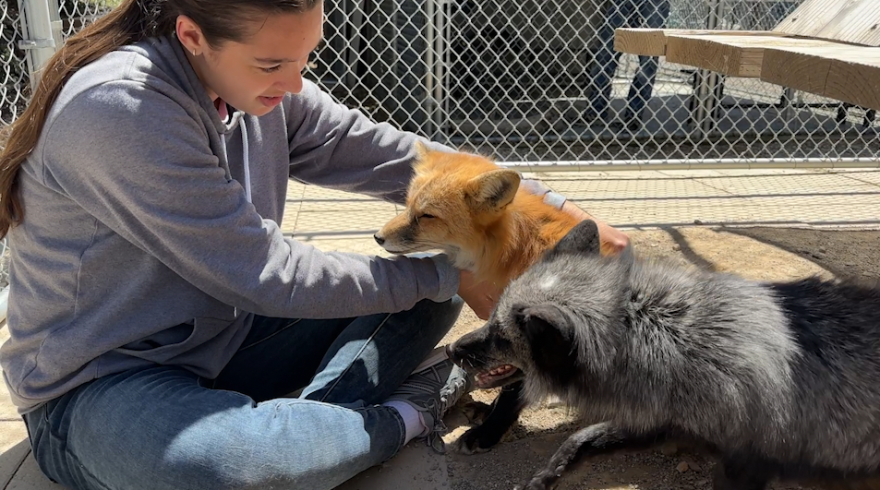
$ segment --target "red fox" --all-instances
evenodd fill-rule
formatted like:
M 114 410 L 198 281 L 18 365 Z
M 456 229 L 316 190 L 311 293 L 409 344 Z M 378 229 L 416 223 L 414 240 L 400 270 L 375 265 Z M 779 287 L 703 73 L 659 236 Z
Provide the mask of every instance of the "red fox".
M 489 281 L 502 287 L 521 274 L 547 250 L 551 248 L 579 222 L 576 218 L 543 201 L 542 197 L 520 188 L 520 177 L 517 171 L 502 168 L 483 156 L 461 152 L 451 153 L 430 150 L 417 142 L 418 160 L 414 168 L 414 176 L 409 187 L 405 210 L 385 224 L 373 238 L 389 252 L 399 254 L 439 249 L 448 254 L 458 268 L 470 270 L 478 282 Z M 619 245 L 600 238 L 602 254 L 618 253 Z

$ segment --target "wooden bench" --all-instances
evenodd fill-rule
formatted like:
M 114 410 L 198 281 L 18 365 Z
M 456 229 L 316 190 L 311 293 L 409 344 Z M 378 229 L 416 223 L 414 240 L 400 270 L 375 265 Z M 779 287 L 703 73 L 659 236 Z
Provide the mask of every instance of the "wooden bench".
M 755 78 L 785 87 L 804 91 L 870 109 L 880 110 L 880 0 L 807 0 L 770 31 L 699 30 L 620 28 L 615 31 L 615 50 L 631 54 L 665 57 L 667 61 L 695 67 L 729 76 Z

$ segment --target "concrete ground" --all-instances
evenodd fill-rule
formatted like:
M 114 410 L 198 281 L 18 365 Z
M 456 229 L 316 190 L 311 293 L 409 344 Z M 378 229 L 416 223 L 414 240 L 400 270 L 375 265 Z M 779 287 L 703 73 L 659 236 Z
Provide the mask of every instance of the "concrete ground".
M 762 227 L 844 229 L 880 229 L 880 169 L 859 169 L 736 170 L 636 171 L 562 173 L 554 172 L 533 174 L 589 212 L 623 230 L 678 229 L 708 227 Z M 373 241 L 372 234 L 400 210 L 398 206 L 343 192 L 291 184 L 283 226 L 287 234 L 323 249 L 386 255 Z M 386 465 L 370 469 L 339 488 L 346 490 L 399 489 L 443 489 L 451 487 L 446 457 L 436 455 L 422 444 L 413 443 Z M 24 426 L 4 392 L 0 401 L 0 489 L 37 490 L 61 489 L 42 476 L 30 454 Z M 7 329 L 0 327 L 0 342 L 8 337 Z

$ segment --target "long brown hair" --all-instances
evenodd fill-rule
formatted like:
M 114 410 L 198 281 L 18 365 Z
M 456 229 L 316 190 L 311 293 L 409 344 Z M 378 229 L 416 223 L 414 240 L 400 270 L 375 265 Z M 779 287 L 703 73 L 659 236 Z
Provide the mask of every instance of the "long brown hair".
M 39 82 L 25 111 L 12 125 L 6 145 L 0 158 L 0 238 L 5 237 L 9 230 L 23 220 L 24 212 L 18 191 L 17 175 L 22 163 L 35 148 L 49 111 L 67 79 L 80 68 L 122 46 L 155 36 L 161 36 L 173 34 L 178 15 L 185 15 L 199 26 L 208 44 L 217 49 L 226 41 L 243 41 L 248 36 L 249 20 L 274 13 L 301 13 L 309 10 L 322 0 L 123 0 L 120 5 L 75 35 L 69 38 L 62 48 L 51 57 L 42 71 Z

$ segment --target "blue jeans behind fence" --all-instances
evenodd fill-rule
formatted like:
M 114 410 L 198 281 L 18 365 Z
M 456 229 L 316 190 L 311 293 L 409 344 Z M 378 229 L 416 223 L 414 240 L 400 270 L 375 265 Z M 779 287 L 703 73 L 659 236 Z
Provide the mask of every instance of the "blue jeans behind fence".
M 600 28 L 598 34 L 601 44 L 595 57 L 590 79 L 593 89 L 590 95 L 589 117 L 607 117 L 607 108 L 611 98 L 612 80 L 622 53 L 613 51 L 615 29 L 622 27 L 660 28 L 664 25 L 669 15 L 669 0 L 610 0 L 605 21 Z M 639 56 L 639 67 L 629 89 L 626 108 L 623 118 L 625 122 L 641 119 L 643 110 L 652 94 L 658 65 L 658 57 Z

